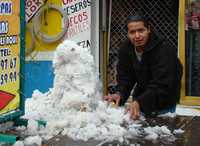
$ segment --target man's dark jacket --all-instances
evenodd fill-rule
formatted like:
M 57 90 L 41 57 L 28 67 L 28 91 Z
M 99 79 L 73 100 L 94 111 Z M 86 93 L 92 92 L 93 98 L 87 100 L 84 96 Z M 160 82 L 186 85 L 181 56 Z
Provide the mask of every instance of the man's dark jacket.
M 129 96 L 132 89 L 136 82 L 138 82 L 133 95 L 134 100 L 138 101 L 140 105 L 142 111 L 147 114 L 156 113 L 162 110 L 164 110 L 175 106 L 180 96 L 180 90 L 182 71 L 182 67 L 179 60 L 177 56 L 177 52 L 176 48 L 172 46 L 169 42 L 158 35 L 154 33 L 152 33 L 149 40 L 147 45 L 144 50 L 141 62 L 139 62 L 136 56 L 134 49 L 134 45 L 128 40 L 124 42 L 120 48 L 119 53 L 119 58 L 117 68 L 117 80 L 118 84 L 117 89 L 120 94 L 122 98 L 120 102 L 123 106 Z

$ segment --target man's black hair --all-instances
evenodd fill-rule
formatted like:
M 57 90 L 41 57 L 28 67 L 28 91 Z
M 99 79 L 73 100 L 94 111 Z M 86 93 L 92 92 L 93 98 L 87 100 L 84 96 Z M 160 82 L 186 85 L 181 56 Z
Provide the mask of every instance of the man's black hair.
M 142 14 L 138 12 L 138 13 L 133 14 L 135 15 L 130 15 L 127 17 L 126 24 L 126 30 L 128 30 L 128 28 L 127 27 L 130 22 L 142 21 L 143 22 L 145 27 L 149 28 L 149 24 L 148 20 L 143 16 L 145 15 L 142 15 Z

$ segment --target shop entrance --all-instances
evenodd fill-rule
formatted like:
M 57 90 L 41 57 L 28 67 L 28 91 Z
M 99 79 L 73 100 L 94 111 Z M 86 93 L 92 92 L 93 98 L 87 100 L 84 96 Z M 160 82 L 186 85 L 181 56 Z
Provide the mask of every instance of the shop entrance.
M 108 92 L 112 93 L 115 92 L 116 80 L 116 71 L 117 55 L 117 51 L 118 53 L 120 43 L 124 41 L 126 38 L 125 21 L 128 15 L 134 14 L 134 13 L 138 11 L 142 12 L 145 16 L 149 18 L 152 28 L 153 29 L 157 31 L 166 38 L 168 38 L 172 45 L 174 45 L 178 50 L 178 13 L 179 1 L 177 0 L 164 0 L 166 1 L 160 0 L 112 0 L 111 22 L 110 27 L 110 37 L 109 58 L 109 62 L 107 71 L 108 77 Z

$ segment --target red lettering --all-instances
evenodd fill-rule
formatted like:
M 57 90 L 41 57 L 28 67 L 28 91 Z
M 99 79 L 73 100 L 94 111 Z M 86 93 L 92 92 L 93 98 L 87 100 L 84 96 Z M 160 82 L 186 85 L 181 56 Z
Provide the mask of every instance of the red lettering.
M 38 6 L 42 5 L 41 1 L 37 0 L 34 0 L 35 4 Z
M 84 26 L 84 21 L 85 23 L 88 19 L 88 17 L 87 12 L 83 12 L 81 13 L 80 13 L 77 15 L 70 17 L 69 18 L 66 22 L 64 22 L 66 27 L 72 27 L 74 25 L 78 25 L 76 24 L 82 23 Z
M 87 20 L 88 18 L 87 12 L 83 12 L 83 16 L 84 16 L 83 20 Z
M 26 7 L 28 7 L 32 6 L 32 1 L 27 1 L 26 3 Z
M 73 20 L 73 17 L 70 17 L 69 23 L 69 27 L 70 26 L 74 25 L 72 24 Z
M 77 16 L 74 16 L 74 24 L 78 24 L 78 21 Z
M 82 15 L 80 14 L 79 13 L 78 18 L 79 22 L 82 22 Z
M 30 11 L 33 12 L 38 8 L 34 5 L 31 7 L 30 6 Z

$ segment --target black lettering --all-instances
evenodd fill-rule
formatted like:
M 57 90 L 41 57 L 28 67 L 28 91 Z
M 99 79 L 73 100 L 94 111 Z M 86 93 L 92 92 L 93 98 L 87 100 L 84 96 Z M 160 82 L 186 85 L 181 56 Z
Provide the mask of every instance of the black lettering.
M 83 2 L 84 8 L 83 9 L 87 7 L 87 1 L 84 0 Z
M 88 39 L 86 42 L 86 47 L 90 47 L 90 41 Z
M 90 2 L 91 4 L 90 0 L 84 0 L 80 2 L 78 2 L 70 6 L 64 8 L 65 12 L 66 10 L 68 15 L 75 13 L 84 9 L 91 5 Z M 64 2 L 68 3 L 68 1 L 66 1 Z
M 79 3 L 77 3 L 73 6 L 75 7 L 75 11 L 73 12 L 78 12 L 78 7 Z
M 90 41 L 88 40 L 84 40 L 82 41 L 77 43 L 78 45 L 84 47 L 82 48 L 90 47 Z
M 75 13 L 75 5 L 71 5 L 70 8 L 71 9 L 71 13 L 69 14 L 74 13 Z
M 80 41 L 82 42 L 78 42 L 77 45 L 82 46 L 82 43 L 85 41 Z
M 1 74 L 0 83 L 0 85 L 3 85 L 4 83 L 4 76 L 5 75 Z
M 78 6 L 79 4 L 79 9 L 77 10 L 81 11 L 80 10 L 85 8 L 83 6 L 81 1 L 80 3 L 79 1 Z
M 68 16 L 69 14 L 70 16 L 70 7 L 66 7 L 65 9 L 64 7 L 64 11 L 66 11 Z
M 29 18 L 31 15 L 32 14 L 29 14 L 26 10 L 26 14 Z
M 87 0 L 88 4 L 88 6 L 91 6 L 91 1 L 89 0 Z

